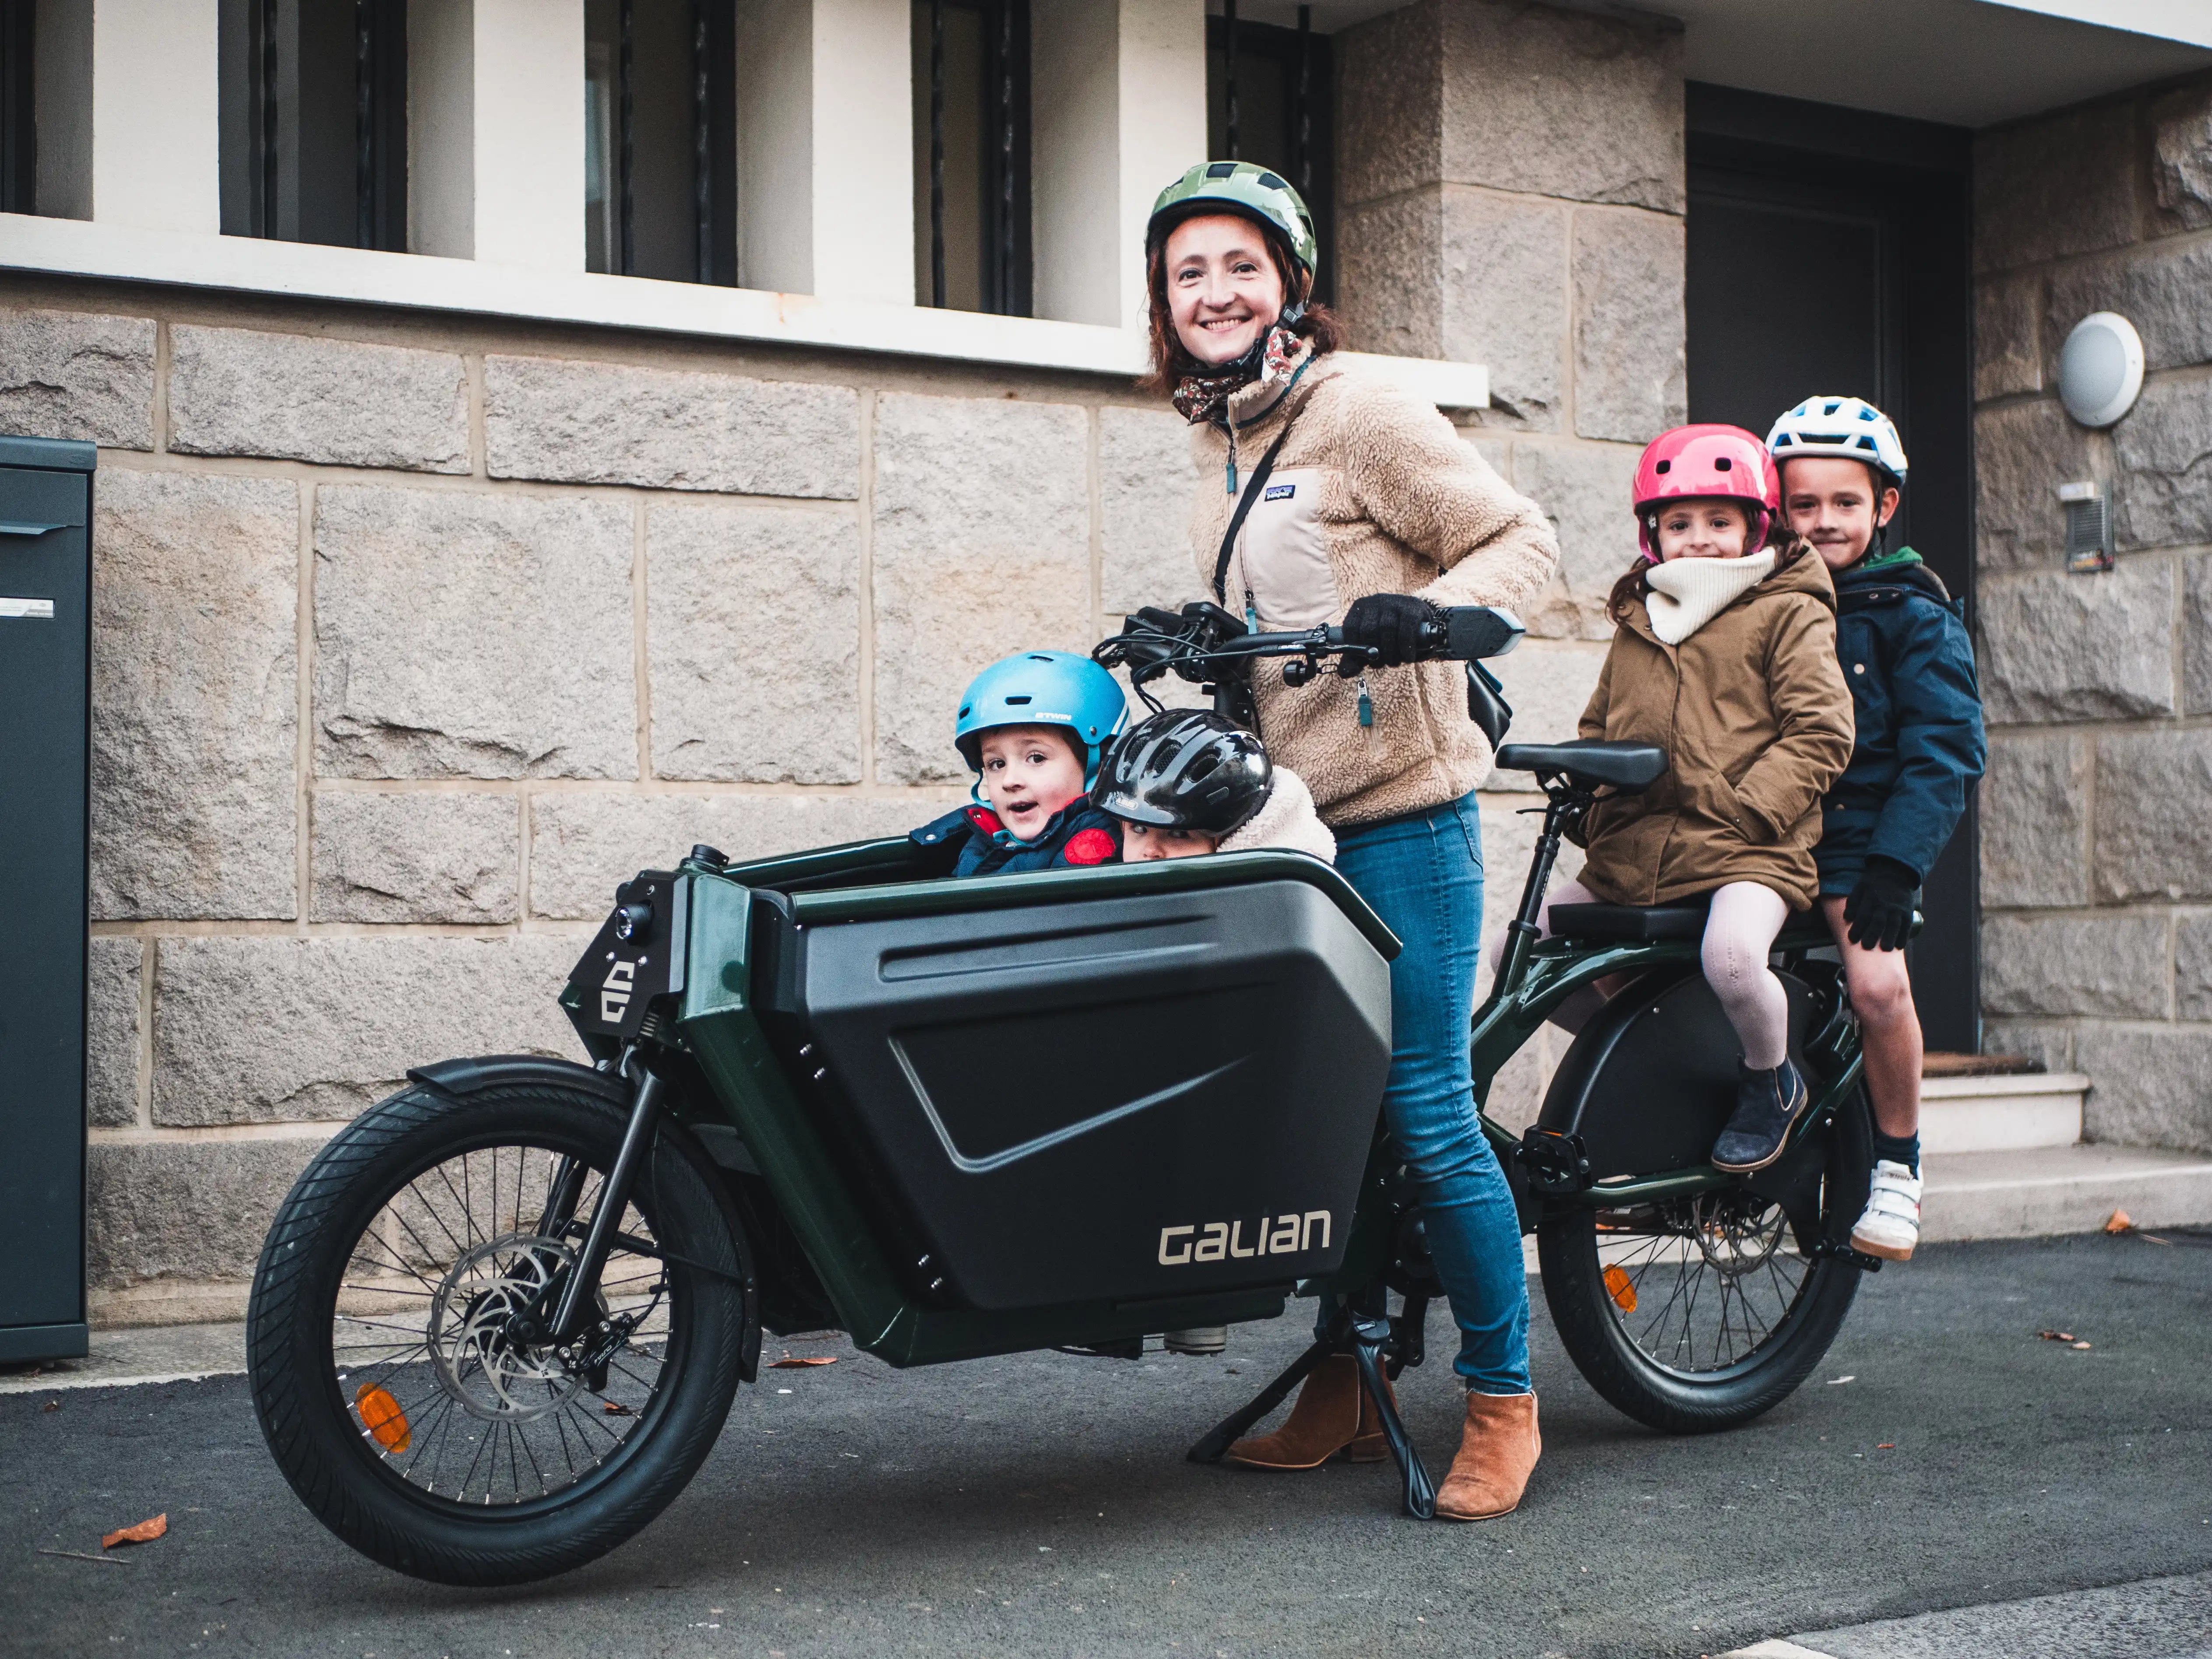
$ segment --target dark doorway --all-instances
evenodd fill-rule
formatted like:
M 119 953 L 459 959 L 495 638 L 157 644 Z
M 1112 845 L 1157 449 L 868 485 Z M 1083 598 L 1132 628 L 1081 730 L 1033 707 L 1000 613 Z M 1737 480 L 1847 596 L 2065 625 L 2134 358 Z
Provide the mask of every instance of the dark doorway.
M 1970 134 L 1964 130 L 1693 83 L 1688 89 L 1687 316 L 1690 418 L 1739 424 L 1763 435 L 1778 414 L 1810 395 L 1856 394 L 1878 404 L 1897 422 L 1911 463 L 1911 483 L 1889 544 L 1910 544 L 1972 613 L 1972 349 L 1969 243 Z M 1972 808 L 1926 880 L 1926 927 L 1910 952 L 1916 998 L 1930 1049 L 1978 1049 L 1977 829 Z

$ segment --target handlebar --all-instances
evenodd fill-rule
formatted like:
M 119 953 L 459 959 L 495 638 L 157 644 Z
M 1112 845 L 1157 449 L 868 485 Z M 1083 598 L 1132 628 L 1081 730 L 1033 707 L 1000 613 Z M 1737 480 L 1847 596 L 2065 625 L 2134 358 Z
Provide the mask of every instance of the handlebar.
M 1292 686 L 1307 684 L 1318 673 L 1325 659 L 1334 659 L 1334 672 L 1349 679 L 1380 665 L 1380 653 L 1373 647 L 1348 643 L 1340 627 L 1324 625 L 1295 632 L 1250 632 L 1243 622 L 1217 605 L 1197 601 L 1177 612 L 1149 606 L 1125 618 L 1124 629 L 1093 648 L 1093 659 L 1108 667 L 1127 666 L 1139 687 L 1170 671 L 1194 683 L 1246 672 L 1254 659 L 1284 658 L 1283 679 Z M 1440 608 L 1437 620 L 1420 624 L 1419 660 L 1474 661 L 1507 654 L 1517 645 L 1525 630 L 1517 616 L 1498 606 Z

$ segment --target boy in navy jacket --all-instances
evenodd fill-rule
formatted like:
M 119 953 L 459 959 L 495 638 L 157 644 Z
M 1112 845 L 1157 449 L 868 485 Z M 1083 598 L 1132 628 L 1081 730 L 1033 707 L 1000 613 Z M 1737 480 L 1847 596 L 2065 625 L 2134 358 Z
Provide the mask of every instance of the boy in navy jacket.
M 1821 907 L 1836 939 L 1863 1039 L 1866 1079 L 1875 1116 L 1875 1166 L 1869 1204 L 1850 1237 L 1855 1249 L 1892 1260 L 1908 1260 L 1918 1239 L 1920 1199 L 1918 1130 L 1923 1042 L 1903 951 L 1923 881 L 1957 825 L 1985 760 L 1985 743 L 1971 642 L 1959 606 L 1911 549 L 1882 546 L 1906 476 L 1906 458 L 1893 423 L 1856 398 L 1815 397 L 1780 417 L 1769 436 L 1790 529 L 1813 543 L 1830 568 L 1838 593 L 1838 653 L 1855 702 L 1856 741 L 1850 764 L 1825 799 L 1822 839 L 1816 851 Z
M 976 777 L 976 800 L 910 832 L 915 846 L 952 854 L 952 876 L 987 876 L 1106 863 L 1121 855 L 1120 821 L 1096 807 L 1090 796 L 1106 748 L 1127 723 L 1126 702 L 1119 684 L 1090 658 L 1060 651 L 1030 651 L 1002 659 L 975 678 L 962 697 L 955 723 L 955 744 Z

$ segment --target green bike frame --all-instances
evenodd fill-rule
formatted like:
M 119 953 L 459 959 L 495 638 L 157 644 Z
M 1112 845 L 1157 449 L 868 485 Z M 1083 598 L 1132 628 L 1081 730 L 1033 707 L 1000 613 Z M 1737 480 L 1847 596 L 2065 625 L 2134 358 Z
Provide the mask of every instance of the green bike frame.
M 1012 1312 L 941 1307 L 920 1300 L 903 1285 L 763 1026 L 756 996 L 752 914 L 755 888 L 784 893 L 800 926 L 1202 888 L 1294 878 L 1324 889 L 1385 957 L 1396 956 L 1399 943 L 1334 869 L 1297 855 L 1267 852 L 1034 873 L 982 882 L 912 878 L 914 848 L 902 839 L 860 843 L 721 868 L 686 860 L 678 878 L 683 978 L 667 1041 L 695 1060 L 707 1090 L 672 1091 L 671 1112 L 690 1126 L 734 1129 L 810 1263 L 838 1322 L 858 1346 L 901 1367 L 1065 1345 L 1092 1345 L 1166 1329 L 1276 1318 L 1285 1309 L 1288 1287 L 1123 1304 L 1079 1303 Z M 1474 1020 L 1470 1040 L 1476 1104 L 1485 1108 L 1494 1077 L 1567 996 L 1605 976 L 1671 967 L 1695 972 L 1696 940 L 1595 947 L 1536 938 L 1534 921 L 1559 839 L 1549 817 L 1496 986 Z M 1298 1284 L 1297 1293 L 1345 1298 L 1376 1283 L 1392 1261 L 1407 1202 L 1379 1117 L 1342 1267 L 1326 1279 Z M 1608 1207 L 1726 1188 L 1734 1178 L 1706 1166 L 1607 1179 L 1603 1170 L 1571 1200 Z M 1798 1129 L 1801 1136 L 1857 1086 L 1859 1063 L 1854 1032 Z M 1483 1110 L 1482 1128 L 1511 1172 L 1524 1145 Z M 595 1060 L 615 1060 L 619 1044 L 587 1036 Z M 1801 932 L 1778 943 L 1785 950 L 1826 941 Z M 582 995 L 573 984 L 562 999 L 574 1012 Z

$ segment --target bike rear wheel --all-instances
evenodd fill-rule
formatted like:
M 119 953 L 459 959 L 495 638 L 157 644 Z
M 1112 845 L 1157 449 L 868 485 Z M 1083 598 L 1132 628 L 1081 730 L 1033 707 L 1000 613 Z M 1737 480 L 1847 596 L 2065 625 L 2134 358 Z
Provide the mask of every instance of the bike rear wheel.
M 1565 1202 L 1548 1209 L 1537 1231 L 1544 1296 L 1569 1356 L 1600 1395 L 1631 1417 L 1668 1433 L 1702 1433 L 1732 1428 L 1753 1420 L 1792 1394 L 1829 1348 L 1856 1295 L 1861 1268 L 1817 1247 L 1844 1245 L 1866 1199 L 1872 1155 L 1871 1127 L 1863 1091 L 1855 1091 L 1827 1122 L 1816 1127 L 1782 1163 L 1749 1181 L 1706 1194 L 1614 1209 Z
M 720 1432 L 739 1377 L 747 1313 L 744 1244 L 711 1165 L 686 1134 L 663 1127 L 621 1218 L 586 1332 L 567 1345 L 538 1340 L 529 1316 L 573 1264 L 625 1128 L 622 1108 L 587 1091 L 537 1084 L 487 1089 L 461 1099 L 416 1086 L 373 1108 L 335 1136 L 302 1174 L 270 1230 L 258 1270 L 247 1322 L 255 1407 L 272 1454 L 302 1502 L 340 1538 L 384 1565 L 422 1578 L 469 1586 L 524 1583 L 568 1570 L 601 1555 L 642 1528 L 690 1480 Z

